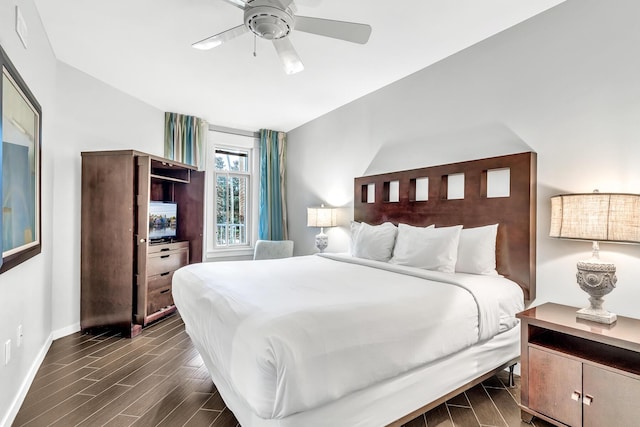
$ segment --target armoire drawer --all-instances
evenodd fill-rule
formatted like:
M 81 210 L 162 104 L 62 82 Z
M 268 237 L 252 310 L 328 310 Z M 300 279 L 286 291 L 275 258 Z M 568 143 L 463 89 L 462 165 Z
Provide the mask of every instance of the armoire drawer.
M 171 286 L 172 282 L 172 279 L 174 271 L 170 271 L 172 272 L 162 273 L 158 275 L 151 276 L 147 278 L 147 291 L 152 292 L 159 289 L 164 289 Z
M 147 260 L 147 277 L 153 276 L 174 271 L 183 266 L 188 265 L 188 247 L 175 250 L 171 250 L 163 252 L 150 253 Z
M 171 289 L 171 285 L 163 288 L 158 288 L 152 291 L 149 291 L 147 299 L 147 313 L 150 314 L 154 313 L 162 309 L 162 308 L 170 306 L 174 304 Z

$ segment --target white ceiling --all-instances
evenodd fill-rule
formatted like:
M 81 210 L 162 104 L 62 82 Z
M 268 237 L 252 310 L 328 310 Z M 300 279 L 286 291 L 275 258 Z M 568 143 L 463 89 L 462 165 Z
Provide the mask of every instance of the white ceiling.
M 253 56 L 253 36 L 246 34 L 208 51 L 193 50 L 192 43 L 242 23 L 243 11 L 221 0 L 35 0 L 53 49 L 58 59 L 161 110 L 200 116 L 215 125 L 253 131 L 262 128 L 288 131 L 360 97 L 421 69 L 562 2 L 557 0 L 296 0 L 297 15 L 366 23 L 374 28 L 366 46 L 295 31 L 290 38 L 305 66 L 305 70 L 295 75 L 285 75 L 271 42 L 257 39 L 257 57 Z

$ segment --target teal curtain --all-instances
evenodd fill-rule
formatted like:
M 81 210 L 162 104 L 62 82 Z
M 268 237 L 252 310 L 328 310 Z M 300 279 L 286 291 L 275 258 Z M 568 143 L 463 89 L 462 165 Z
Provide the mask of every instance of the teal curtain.
M 286 206 L 285 175 L 286 153 L 286 133 L 263 129 L 260 132 L 260 180 L 259 203 L 259 239 L 266 240 L 288 240 Z
M 164 155 L 167 158 L 198 167 L 198 169 L 203 170 L 205 165 L 204 153 L 208 129 L 208 125 L 206 121 L 197 117 L 167 112 L 165 115 L 165 132 Z

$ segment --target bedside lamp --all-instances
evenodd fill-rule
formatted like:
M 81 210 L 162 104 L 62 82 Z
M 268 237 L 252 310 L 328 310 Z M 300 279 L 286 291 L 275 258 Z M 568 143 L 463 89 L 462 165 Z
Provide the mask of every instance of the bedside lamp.
M 577 281 L 581 289 L 589 294 L 590 307 L 577 311 L 577 317 L 605 324 L 613 324 L 617 318 L 616 314 L 609 312 L 603 308 L 603 297 L 613 290 L 617 281 L 615 264 L 609 262 L 601 261 L 599 257 L 599 241 L 621 243 L 640 243 L 640 194 L 600 193 L 596 189 L 596 193 L 559 195 L 551 198 L 551 216 L 550 237 L 592 241 L 592 258 L 577 263 Z
M 325 250 L 328 245 L 328 236 L 324 232 L 324 227 L 332 227 L 337 225 L 336 216 L 336 209 L 325 207 L 323 203 L 321 207 L 309 208 L 307 210 L 307 227 L 320 227 L 321 229 L 320 233 L 315 236 L 315 243 L 317 248 L 322 252 Z

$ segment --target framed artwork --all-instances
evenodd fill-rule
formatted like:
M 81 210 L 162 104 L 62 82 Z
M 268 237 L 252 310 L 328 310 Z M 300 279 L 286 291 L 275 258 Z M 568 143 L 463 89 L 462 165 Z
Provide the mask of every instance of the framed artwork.
M 0 114 L 2 118 L 0 129 L 2 148 L 0 152 L 0 194 L 2 202 L 2 220 L 0 224 L 0 249 L 2 253 L 0 273 L 16 266 L 41 252 L 41 128 L 42 124 L 41 107 L 3 50 L 0 46 L 0 64 L 2 72 L 0 87 Z

